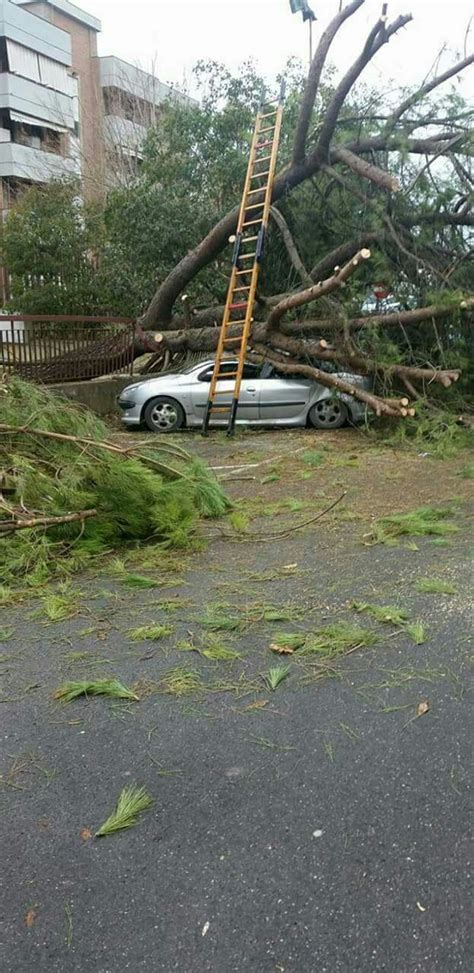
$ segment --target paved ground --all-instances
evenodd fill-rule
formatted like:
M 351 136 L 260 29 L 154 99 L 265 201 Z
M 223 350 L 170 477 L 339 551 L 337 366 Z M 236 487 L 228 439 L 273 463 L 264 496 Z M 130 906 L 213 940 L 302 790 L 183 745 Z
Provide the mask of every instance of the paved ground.
M 312 432 L 283 437 L 267 433 L 229 445 L 216 439 L 203 447 L 215 465 L 237 464 L 242 456 L 265 465 L 236 474 L 229 486 L 252 531 L 277 532 L 309 519 L 345 489 L 348 495 L 324 521 L 269 541 L 211 538 L 208 548 L 174 560 L 134 568 L 168 585 L 148 590 L 129 589 L 108 574 L 78 580 L 68 597 L 72 616 L 54 624 L 44 616 L 44 603 L 24 602 L 4 610 L 1 624 L 6 641 L 0 647 L 2 746 L 0 787 L 3 885 L 1 970 L 8 973 L 180 971 L 184 973 L 356 973 L 450 973 L 473 968 L 467 937 L 468 881 L 468 700 L 466 686 L 469 628 L 468 482 L 457 475 L 465 459 L 448 463 L 365 448 L 354 433 L 324 439 L 328 450 L 320 467 L 304 454 L 321 446 Z M 277 661 L 268 648 L 276 630 L 310 632 L 341 618 L 374 629 L 379 641 L 331 664 L 324 672 L 290 656 L 290 675 L 273 694 L 266 691 L 260 674 Z M 424 503 L 443 503 L 456 496 L 451 522 L 459 528 L 442 547 L 426 536 L 396 547 L 363 545 L 374 518 L 393 509 L 407 510 Z M 182 645 L 207 646 L 201 620 L 206 604 L 229 601 L 246 621 L 242 631 L 228 635 L 228 645 L 243 655 L 233 662 L 212 661 Z M 57 705 L 50 694 L 65 679 L 114 674 L 139 688 L 140 703 L 97 699 Z M 122 786 L 135 781 L 146 786 L 155 803 L 134 828 L 102 839 L 89 838 L 109 813 Z M 417 646 L 403 630 L 369 621 L 348 607 L 351 598 L 377 604 L 398 604 L 426 626 L 426 642 Z M 196 672 L 206 690 L 178 697 L 161 692 L 163 675 L 177 667 Z M 130 628 L 160 620 L 175 630 L 160 643 L 130 641 Z M 420 594 L 414 583 L 426 575 L 451 581 L 456 594 Z M 261 620 L 269 604 L 299 615 L 282 623 Z M 200 453 L 203 442 L 187 437 L 191 448 Z M 419 703 L 428 703 L 428 712 L 417 717 Z

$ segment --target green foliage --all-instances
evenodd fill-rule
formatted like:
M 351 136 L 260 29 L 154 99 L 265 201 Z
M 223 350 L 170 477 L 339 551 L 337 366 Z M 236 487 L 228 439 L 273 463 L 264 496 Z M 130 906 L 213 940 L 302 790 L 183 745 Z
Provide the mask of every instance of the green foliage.
M 425 627 L 422 621 L 418 620 L 409 624 L 404 627 L 404 630 L 414 643 L 418 645 L 422 644 L 427 640 L 427 635 Z
M 359 612 L 364 612 L 368 614 L 377 621 L 386 624 L 400 625 L 404 623 L 408 617 L 408 613 L 403 609 L 393 606 L 383 606 L 357 601 L 352 601 L 350 607 Z
M 7 382 L 2 399 L 2 421 L 20 428 L 30 416 L 36 416 L 34 425 L 43 430 L 91 440 L 98 443 L 85 448 L 81 443 L 54 440 L 22 433 L 3 435 L 0 447 L 0 465 L 14 477 L 24 508 L 41 512 L 48 516 L 59 516 L 75 511 L 95 509 L 97 514 L 81 523 L 70 523 L 49 528 L 21 531 L 1 542 L 4 556 L 0 560 L 0 582 L 27 575 L 29 583 L 42 584 L 51 573 L 65 573 L 85 567 L 89 558 L 117 548 L 129 541 L 159 540 L 164 547 L 186 547 L 200 515 L 214 516 L 227 508 L 228 503 L 219 484 L 203 464 L 178 456 L 174 466 L 168 466 L 168 453 L 161 455 L 158 446 L 135 457 L 112 452 L 99 445 L 108 438 L 108 431 L 101 421 L 91 413 L 59 398 L 50 391 L 13 378 Z M 135 587 L 152 587 L 160 582 L 142 575 L 123 573 L 122 581 Z
M 451 458 L 473 443 L 473 431 L 460 425 L 456 416 L 445 409 L 435 409 L 426 403 L 421 402 L 416 405 L 416 416 L 408 417 L 402 422 L 393 425 L 388 435 L 382 432 L 385 442 L 389 445 L 398 448 L 407 448 L 418 452 L 428 452 L 430 456 L 442 459 Z
M 300 654 L 304 655 L 315 656 L 320 660 L 330 660 L 357 648 L 372 645 L 379 641 L 379 636 L 375 633 L 346 621 L 339 621 L 324 627 L 315 632 L 310 634 Z
M 135 785 L 130 785 L 122 790 L 119 796 L 116 807 L 100 828 L 96 833 L 95 837 L 104 836 L 120 830 L 128 828 L 136 824 L 138 815 L 152 806 L 153 800 L 143 787 L 138 787 Z
M 288 677 L 290 670 L 289 666 L 281 665 L 276 665 L 278 666 L 271 667 L 263 677 L 267 688 L 271 691 L 275 691 L 280 684 Z
M 103 695 L 108 697 L 128 699 L 137 701 L 139 697 L 132 691 L 115 679 L 99 679 L 93 680 L 69 681 L 60 686 L 54 693 L 54 698 L 64 702 L 69 702 L 81 696 L 92 696 Z
M 419 578 L 415 585 L 416 590 L 422 593 L 437 594 L 444 594 L 453 595 L 457 593 L 457 589 L 455 585 L 449 582 L 439 578 Z
M 235 631 L 242 627 L 242 619 L 235 613 L 235 609 L 231 606 L 224 603 L 217 603 L 206 606 L 204 614 L 200 619 L 201 626 L 209 631 Z
M 86 205 L 81 202 L 79 185 L 73 181 L 54 181 L 46 186 L 31 186 L 20 198 L 0 229 L 0 255 L 11 274 L 11 290 L 10 309 L 27 313 L 72 314 L 76 313 L 95 314 L 104 313 L 108 307 L 108 294 L 101 275 L 96 272 L 92 255 L 101 247 L 103 234 L 101 214 L 95 205 Z
M 325 456 L 323 452 L 319 451 L 312 450 L 304 451 L 302 458 L 304 463 L 309 466 L 314 467 L 319 466 L 325 461 Z
M 141 641 L 148 640 L 155 641 L 160 640 L 172 634 L 174 630 L 172 626 L 157 624 L 152 624 L 133 628 L 130 632 L 130 638 L 134 641 Z
M 422 507 L 404 514 L 395 514 L 384 517 L 377 521 L 369 537 L 371 543 L 396 544 L 401 536 L 442 536 L 456 532 L 460 529 L 450 521 L 454 511 L 450 508 Z

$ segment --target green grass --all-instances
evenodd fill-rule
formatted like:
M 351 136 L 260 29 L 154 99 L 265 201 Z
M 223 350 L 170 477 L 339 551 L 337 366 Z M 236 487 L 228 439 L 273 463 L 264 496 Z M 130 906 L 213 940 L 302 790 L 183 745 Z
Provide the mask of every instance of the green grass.
M 370 535 L 366 535 L 372 544 L 396 544 L 401 536 L 442 536 L 456 532 L 460 529 L 454 524 L 450 520 L 454 512 L 452 508 L 421 507 L 403 514 L 395 514 L 381 518 L 376 522 Z
M 69 702 L 81 696 L 94 696 L 101 695 L 109 697 L 136 700 L 139 698 L 133 691 L 123 685 L 118 681 L 114 679 L 98 679 L 93 680 L 69 681 L 60 686 L 54 693 L 54 698 L 64 702 Z
M 424 644 L 427 639 L 427 634 L 426 629 L 422 621 L 418 620 L 404 626 L 404 630 L 414 643 L 418 645 Z
M 474 479 L 474 463 L 467 463 L 458 473 L 458 475 L 465 479 Z
M 245 512 L 241 510 L 236 510 L 228 515 L 227 519 L 235 531 L 240 532 L 245 532 L 249 525 L 250 520 L 249 515 Z
M 415 586 L 416 590 L 421 593 L 453 595 L 457 593 L 457 589 L 455 585 L 442 579 L 436 578 L 421 578 L 416 581 Z
M 279 665 L 269 668 L 268 672 L 261 675 L 267 688 L 271 691 L 275 691 L 280 684 L 288 677 L 290 670 L 289 666 Z
M 154 802 L 144 787 L 137 787 L 137 785 L 130 785 L 122 790 L 119 796 L 116 807 L 96 833 L 96 837 L 105 836 L 130 827 L 137 823 L 138 815 L 151 807 Z
M 303 452 L 302 459 L 307 466 L 314 467 L 320 466 L 324 461 L 326 457 L 323 452 L 319 451 L 311 450 Z
M 303 656 L 315 656 L 322 660 L 330 660 L 357 648 L 371 646 L 380 640 L 380 636 L 376 633 L 348 622 L 340 621 L 329 625 L 309 634 L 304 647 L 299 654 Z
M 14 633 L 14 629 L 12 628 L 0 628 L 0 642 L 5 642 L 12 638 L 12 637 Z
M 359 613 L 365 612 L 379 622 L 385 624 L 402 625 L 408 618 L 408 613 L 403 609 L 393 606 L 382 606 L 354 600 L 350 603 L 350 607 Z
M 158 624 L 151 624 L 138 627 L 130 630 L 129 634 L 132 641 L 148 641 L 146 640 L 156 641 L 160 640 L 173 634 L 174 630 L 173 626 Z

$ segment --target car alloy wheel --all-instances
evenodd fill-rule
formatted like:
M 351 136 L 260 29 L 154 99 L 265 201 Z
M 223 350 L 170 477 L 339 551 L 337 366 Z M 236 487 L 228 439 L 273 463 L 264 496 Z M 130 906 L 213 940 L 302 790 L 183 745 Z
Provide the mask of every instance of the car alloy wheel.
M 310 422 L 314 427 L 327 429 L 330 428 L 340 428 L 346 421 L 348 417 L 348 411 L 344 403 L 337 399 L 330 398 L 324 399 L 316 403 L 311 409 L 309 414 Z
M 177 430 L 183 426 L 185 418 L 184 412 L 179 403 L 175 402 L 171 399 L 163 398 L 158 398 L 148 402 L 144 411 L 144 420 L 149 429 L 153 431 L 165 433 Z

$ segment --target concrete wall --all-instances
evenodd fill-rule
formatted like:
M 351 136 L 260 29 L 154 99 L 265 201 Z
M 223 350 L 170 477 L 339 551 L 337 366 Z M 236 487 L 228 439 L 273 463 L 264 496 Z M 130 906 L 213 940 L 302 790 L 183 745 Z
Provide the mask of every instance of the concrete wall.
M 129 375 L 118 375 L 105 377 L 97 380 L 78 382 L 72 382 L 47 386 L 50 391 L 57 392 L 78 404 L 82 404 L 101 416 L 110 415 L 114 413 L 119 417 L 120 411 L 117 406 L 116 399 L 123 388 L 137 380 Z

